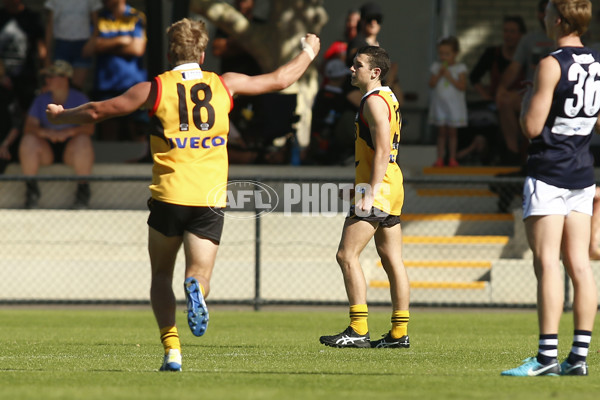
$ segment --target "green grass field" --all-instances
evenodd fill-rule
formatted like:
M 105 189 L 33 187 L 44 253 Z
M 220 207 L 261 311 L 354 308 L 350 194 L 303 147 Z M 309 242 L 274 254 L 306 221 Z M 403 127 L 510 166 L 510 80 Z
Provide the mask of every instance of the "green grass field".
M 312 311 L 235 311 L 213 308 L 208 333 L 202 338 L 193 337 L 188 330 L 183 309 L 178 314 L 184 361 L 182 373 L 156 372 L 162 361 L 162 348 L 150 310 L 130 308 L 98 309 L 72 309 L 5 307 L 0 310 L 0 399 L 279 399 L 529 399 L 597 399 L 600 394 L 600 359 L 598 337 L 593 338 L 588 360 L 590 377 L 552 377 L 522 378 L 500 377 L 500 371 L 518 365 L 522 359 L 535 353 L 537 345 L 536 311 L 458 310 L 412 310 L 409 332 L 411 339 L 411 349 L 335 349 L 322 346 L 318 341 L 319 335 L 336 333 L 347 326 L 347 310 L 324 311 L 317 308 Z M 562 319 L 559 350 L 561 359 L 569 352 L 572 336 L 572 314 L 566 313 Z M 377 338 L 389 329 L 389 313 L 370 310 L 370 328 L 372 337 Z

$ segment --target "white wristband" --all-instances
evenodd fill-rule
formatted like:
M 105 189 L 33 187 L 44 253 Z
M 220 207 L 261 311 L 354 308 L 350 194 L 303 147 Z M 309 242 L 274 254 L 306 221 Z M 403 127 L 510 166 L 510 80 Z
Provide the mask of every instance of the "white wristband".
M 312 62 L 312 59 L 313 61 L 316 55 L 314 51 L 311 46 L 306 43 L 306 41 L 305 37 L 302 37 L 301 40 L 302 50 L 306 52 L 309 56 Z

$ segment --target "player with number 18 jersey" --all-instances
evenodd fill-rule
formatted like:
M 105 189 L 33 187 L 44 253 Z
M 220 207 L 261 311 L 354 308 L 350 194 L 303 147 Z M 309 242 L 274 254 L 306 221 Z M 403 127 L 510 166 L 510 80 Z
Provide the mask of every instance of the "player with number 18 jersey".
M 151 135 L 151 150 L 154 162 L 152 183 L 150 187 L 152 198 L 164 202 L 178 205 L 223 208 L 226 204 L 225 194 L 228 170 L 227 141 L 229 130 L 229 120 L 228 115 L 233 106 L 233 100 L 221 77 L 214 73 L 201 70 L 197 63 L 187 63 L 179 66 L 156 77 L 157 92 L 156 101 L 150 113 L 153 124 Z

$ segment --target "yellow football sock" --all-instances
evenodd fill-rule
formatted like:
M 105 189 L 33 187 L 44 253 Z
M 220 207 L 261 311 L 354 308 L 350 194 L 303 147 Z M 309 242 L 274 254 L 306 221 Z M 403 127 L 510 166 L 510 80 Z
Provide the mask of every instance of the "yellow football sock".
M 176 326 L 169 326 L 160 329 L 160 337 L 166 354 L 171 349 L 176 349 L 181 351 L 181 347 L 177 329 Z
M 409 320 L 409 310 L 404 311 L 396 310 L 392 314 L 391 321 L 392 325 L 391 334 L 392 338 L 397 339 L 407 334 L 407 327 Z
M 351 322 L 350 321 L 350 325 L 354 330 L 355 332 L 361 335 L 365 335 L 368 331 L 368 325 L 367 321 L 368 315 L 368 308 L 366 304 L 359 305 L 351 305 L 349 313 Z

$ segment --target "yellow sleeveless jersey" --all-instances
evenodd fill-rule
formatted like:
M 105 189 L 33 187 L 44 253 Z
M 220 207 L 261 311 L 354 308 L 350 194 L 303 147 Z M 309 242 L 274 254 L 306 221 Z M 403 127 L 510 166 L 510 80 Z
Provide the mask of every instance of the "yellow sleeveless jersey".
M 150 141 L 152 156 L 154 161 L 152 182 L 150 189 L 153 198 L 167 203 L 190 206 L 224 207 L 226 203 L 226 186 L 228 175 L 228 165 L 227 142 L 229 130 L 229 113 L 233 105 L 232 98 L 220 76 L 211 72 L 202 71 L 198 64 L 185 64 L 156 77 L 157 91 L 156 101 L 150 113 L 153 125 Z
M 403 181 L 402 173 L 397 163 L 398 148 L 400 139 L 401 116 L 397 99 L 392 91 L 387 87 L 379 87 L 369 92 L 363 96 L 355 121 L 355 186 L 369 184 L 373 168 L 374 148 L 371 133 L 367 122 L 363 115 L 364 103 L 369 96 L 378 96 L 384 100 L 388 106 L 389 110 L 391 152 L 387 169 L 382 183 L 375 194 L 373 207 L 381 210 L 391 215 L 401 215 L 404 198 Z

